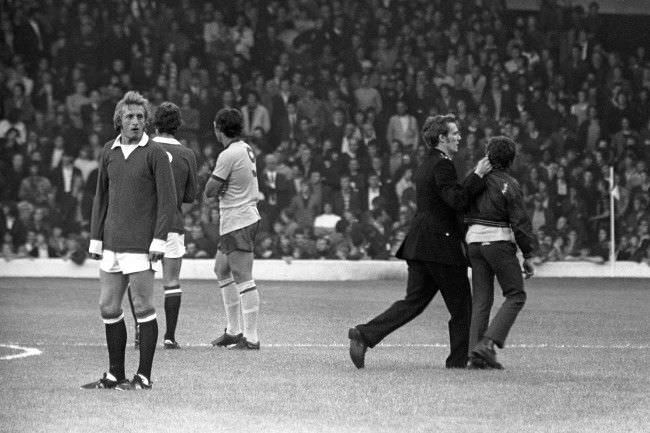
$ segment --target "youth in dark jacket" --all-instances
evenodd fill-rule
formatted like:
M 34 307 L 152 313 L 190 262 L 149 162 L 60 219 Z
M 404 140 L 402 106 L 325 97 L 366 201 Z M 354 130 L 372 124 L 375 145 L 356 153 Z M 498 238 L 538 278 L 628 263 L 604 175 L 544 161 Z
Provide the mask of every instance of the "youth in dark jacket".
M 537 247 L 537 238 L 533 235 L 531 221 L 524 207 L 523 196 L 519 184 L 507 171 L 515 156 L 515 143 L 509 138 L 501 136 L 491 138 L 488 143 L 488 157 L 494 169 L 485 177 L 487 188 L 471 202 L 465 221 L 469 226 L 466 236 L 469 257 L 472 268 L 473 295 L 469 361 L 469 368 L 504 368 L 497 362 L 494 346 L 503 348 L 507 335 L 526 299 L 521 268 L 516 254 L 518 245 L 524 256 L 523 268 L 526 278 L 530 278 L 534 273 L 534 269 L 530 261 L 531 255 Z M 495 275 L 506 299 L 488 327 L 489 318 L 494 296 L 494 279 Z

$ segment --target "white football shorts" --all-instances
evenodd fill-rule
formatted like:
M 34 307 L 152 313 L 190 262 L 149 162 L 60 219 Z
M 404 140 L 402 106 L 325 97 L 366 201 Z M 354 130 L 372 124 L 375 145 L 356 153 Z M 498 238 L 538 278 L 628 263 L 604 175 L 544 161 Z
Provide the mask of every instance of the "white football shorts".
M 178 258 L 182 258 L 186 251 L 184 243 L 185 237 L 186 235 L 174 232 L 169 232 L 166 240 L 164 257 L 173 259 Z
M 162 270 L 161 261 L 155 263 L 149 262 L 148 254 L 140 253 L 116 253 L 110 250 L 103 250 L 102 254 L 102 258 L 100 262 L 100 269 L 108 273 L 115 273 L 120 272 L 126 275 L 151 269 L 156 272 L 160 272 Z

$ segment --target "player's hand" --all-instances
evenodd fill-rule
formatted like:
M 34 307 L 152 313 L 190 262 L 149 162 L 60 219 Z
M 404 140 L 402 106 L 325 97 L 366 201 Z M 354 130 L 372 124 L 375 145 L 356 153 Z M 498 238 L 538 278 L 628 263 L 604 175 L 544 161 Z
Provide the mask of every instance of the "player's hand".
M 535 275 L 535 271 L 534 266 L 531 261 L 530 259 L 525 259 L 522 265 L 523 269 L 524 279 L 528 279 Z
M 90 259 L 95 260 L 101 260 L 102 256 L 101 254 L 93 253 L 89 253 L 88 256 Z
M 148 255 L 149 261 L 153 262 L 154 263 L 163 258 L 164 254 L 163 252 L 151 251 L 150 251 Z
M 487 174 L 492 170 L 492 166 L 487 156 L 485 156 L 478 162 L 476 167 L 474 171 L 479 177 L 482 177 Z

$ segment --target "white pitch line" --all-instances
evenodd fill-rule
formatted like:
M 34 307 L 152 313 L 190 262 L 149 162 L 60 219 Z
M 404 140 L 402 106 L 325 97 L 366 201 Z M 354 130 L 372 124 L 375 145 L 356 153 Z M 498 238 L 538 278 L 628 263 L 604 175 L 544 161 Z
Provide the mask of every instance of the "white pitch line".
M 620 349 L 645 350 L 650 349 L 650 345 L 645 344 L 623 344 L 601 345 L 586 345 L 556 344 L 541 343 L 537 344 L 517 344 L 507 345 L 506 348 L 523 349 Z M 270 343 L 261 345 L 266 348 L 348 348 L 349 344 L 333 343 L 304 343 L 284 344 Z M 90 342 L 52 342 L 48 343 L 42 342 L 37 342 L 32 345 L 39 346 L 89 347 L 105 347 L 106 343 Z M 420 344 L 416 343 L 412 344 L 389 344 L 380 344 L 376 347 L 395 348 L 448 348 L 449 344 L 437 343 L 430 344 L 424 343 Z M 186 343 L 181 345 L 182 347 L 193 348 L 198 348 L 213 347 L 208 343 Z M 39 353 L 12 355 L 14 357 L 21 357 L 41 354 L 37 349 L 19 348 L 23 350 L 37 350 Z M 18 348 L 21 346 L 7 345 L 0 344 L 0 346 L 7 347 Z
M 9 360 L 23 358 L 33 356 L 41 355 L 42 351 L 36 348 L 24 347 L 18 345 L 10 344 L 0 344 L 0 347 L 8 348 L 14 350 L 21 350 L 22 352 L 17 354 L 9 355 L 4 356 L 0 357 L 0 360 Z

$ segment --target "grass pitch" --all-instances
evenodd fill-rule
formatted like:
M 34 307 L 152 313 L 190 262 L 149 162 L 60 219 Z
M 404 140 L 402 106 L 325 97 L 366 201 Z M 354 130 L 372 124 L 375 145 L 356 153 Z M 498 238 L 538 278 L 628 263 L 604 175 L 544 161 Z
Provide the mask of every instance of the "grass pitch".
M 78 386 L 95 379 L 108 368 L 104 333 L 98 310 L 98 280 L 69 279 L 0 279 L 0 378 L 3 388 L 0 398 L 0 432 L 180 432 L 189 431 L 266 432 L 650 432 L 650 288 L 647 280 L 532 279 L 527 285 L 528 302 L 514 326 L 507 347 L 498 354 L 505 371 L 461 371 L 443 368 L 448 349 L 447 314 L 439 294 L 421 316 L 386 338 L 381 346 L 368 351 L 365 370 L 356 370 L 348 358 L 347 328 L 375 316 L 405 294 L 404 281 L 326 283 L 262 282 L 261 351 L 240 353 L 209 347 L 209 341 L 223 332 L 224 318 L 216 282 L 185 281 L 177 338 L 184 347 L 181 351 L 157 350 L 153 373 L 154 389 L 150 392 L 86 391 Z M 134 374 L 139 354 L 132 349 L 133 319 L 128 317 L 127 375 Z M 156 298 L 161 339 L 164 329 L 162 288 Z M 27 348 L 42 353 L 25 357 Z

